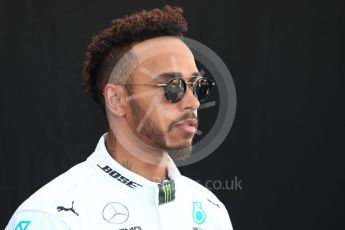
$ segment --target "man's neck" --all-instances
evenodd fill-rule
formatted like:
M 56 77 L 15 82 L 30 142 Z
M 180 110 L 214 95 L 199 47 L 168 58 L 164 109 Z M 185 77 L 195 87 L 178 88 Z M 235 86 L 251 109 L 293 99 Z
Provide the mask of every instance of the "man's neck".
M 168 179 L 167 172 L 167 154 L 163 152 L 154 154 L 150 153 L 142 153 L 143 149 L 138 147 L 138 151 L 140 149 L 141 153 L 133 153 L 135 150 L 134 144 L 127 140 L 130 143 L 121 143 L 117 141 L 112 132 L 108 132 L 108 134 L 105 142 L 106 148 L 109 153 L 112 157 L 114 159 L 124 167 L 133 172 L 151 181 L 156 182 L 161 182 Z M 130 149 L 123 146 L 131 146 Z

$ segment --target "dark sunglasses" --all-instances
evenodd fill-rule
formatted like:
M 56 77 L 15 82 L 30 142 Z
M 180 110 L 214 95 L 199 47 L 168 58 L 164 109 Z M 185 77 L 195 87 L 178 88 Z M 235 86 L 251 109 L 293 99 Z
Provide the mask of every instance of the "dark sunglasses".
M 174 73 L 174 77 L 163 83 L 155 84 L 140 84 L 128 83 L 125 85 L 146 85 L 151 86 L 164 87 L 164 91 L 166 99 L 171 103 L 176 103 L 182 99 L 186 92 L 187 86 L 191 88 L 194 95 L 200 102 L 205 101 L 209 95 L 215 83 L 210 80 L 206 78 L 201 76 L 197 76 L 192 82 L 187 82 L 183 79 L 181 74 L 177 73 Z

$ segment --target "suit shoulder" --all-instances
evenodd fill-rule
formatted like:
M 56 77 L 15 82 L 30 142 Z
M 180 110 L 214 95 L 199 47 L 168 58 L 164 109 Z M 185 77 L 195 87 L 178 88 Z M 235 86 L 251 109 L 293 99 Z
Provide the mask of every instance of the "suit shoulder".
M 38 190 L 32 195 L 19 207 L 17 211 L 21 210 L 32 209 L 45 211 L 50 209 L 55 202 L 55 201 L 77 189 L 88 181 L 92 177 L 97 174 L 85 163 L 87 162 L 83 162 L 76 165 L 64 173 L 54 179 L 42 187 Z
M 188 185 L 192 189 L 202 194 L 209 199 L 210 199 L 215 202 L 220 203 L 222 203 L 221 202 L 214 193 L 213 193 L 208 189 L 196 181 L 193 180 L 185 176 L 182 176 L 183 179 Z

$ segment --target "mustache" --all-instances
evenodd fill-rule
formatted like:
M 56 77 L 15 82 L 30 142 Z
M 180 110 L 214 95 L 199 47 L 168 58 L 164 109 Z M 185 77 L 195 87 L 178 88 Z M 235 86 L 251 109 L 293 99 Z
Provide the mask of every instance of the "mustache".
M 186 113 L 179 118 L 173 121 L 172 122 L 169 126 L 169 130 L 170 130 L 179 122 L 186 119 L 196 119 L 198 125 L 198 120 L 197 115 L 196 115 L 192 112 L 189 113 Z

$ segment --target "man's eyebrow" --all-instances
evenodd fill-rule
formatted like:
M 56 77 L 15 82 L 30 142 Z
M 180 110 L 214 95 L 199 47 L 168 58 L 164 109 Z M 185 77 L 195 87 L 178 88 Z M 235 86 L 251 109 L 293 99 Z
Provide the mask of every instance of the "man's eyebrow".
M 202 76 L 203 75 L 199 72 L 194 72 L 190 75 L 194 77 Z
M 167 80 L 172 78 L 176 76 L 177 75 L 182 76 L 182 73 L 180 72 L 164 72 L 166 73 L 162 73 L 155 77 L 154 80 Z M 201 73 L 199 72 L 193 72 L 190 76 L 194 78 L 195 77 L 201 76 Z
M 181 75 L 181 73 L 179 72 L 165 72 L 160 74 L 154 78 L 155 80 L 166 79 L 172 78 L 176 76 L 177 75 Z

